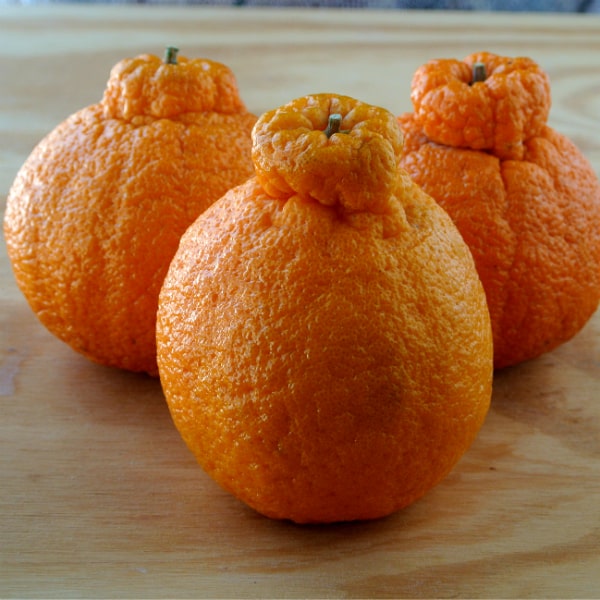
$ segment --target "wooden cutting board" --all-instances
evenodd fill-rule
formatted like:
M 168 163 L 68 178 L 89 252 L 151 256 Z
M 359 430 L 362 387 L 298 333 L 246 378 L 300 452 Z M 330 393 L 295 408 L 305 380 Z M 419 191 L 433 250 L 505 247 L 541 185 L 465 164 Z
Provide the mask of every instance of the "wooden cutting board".
M 450 476 L 422 500 L 391 517 L 372 522 L 305 528 L 262 518 L 219 489 L 197 466 L 171 423 L 158 380 L 99 367 L 82 358 L 53 337 L 39 324 L 15 285 L 3 242 L 0 254 L 0 597 L 172 597 L 437 597 L 600 597 L 600 313 L 574 339 L 550 354 L 495 375 L 492 409 L 479 438 Z M 110 68 L 122 57 L 147 52 L 160 54 L 166 45 L 178 45 L 184 55 L 209 57 L 232 66 L 248 108 L 257 114 L 306 93 L 329 91 L 348 94 L 399 113 L 410 109 L 409 84 L 415 68 L 432 57 L 461 57 L 478 50 L 533 57 L 550 73 L 553 86 L 552 125 L 575 141 L 600 173 L 600 18 L 595 16 L 378 11 L 265 9 L 97 5 L 33 7 L 0 7 L 0 199 L 2 211 L 11 181 L 36 142 L 67 115 L 100 99 Z

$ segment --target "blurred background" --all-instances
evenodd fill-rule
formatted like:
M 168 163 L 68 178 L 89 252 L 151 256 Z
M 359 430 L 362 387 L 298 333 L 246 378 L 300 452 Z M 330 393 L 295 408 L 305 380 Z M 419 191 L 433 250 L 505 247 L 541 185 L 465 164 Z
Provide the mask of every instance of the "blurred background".
M 72 0 L 72 2 L 151 4 L 187 4 L 223 6 L 260 6 L 324 8 L 387 9 L 454 10 L 531 12 L 559 12 L 600 13 L 600 0 Z M 0 5 L 10 4 L 15 5 L 50 4 L 55 0 L 0 0 Z

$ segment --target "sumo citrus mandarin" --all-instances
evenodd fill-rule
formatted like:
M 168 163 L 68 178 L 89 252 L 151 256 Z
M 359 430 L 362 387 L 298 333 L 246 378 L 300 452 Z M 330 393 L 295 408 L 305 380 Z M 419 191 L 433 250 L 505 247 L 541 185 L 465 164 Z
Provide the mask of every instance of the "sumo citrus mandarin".
M 209 60 L 181 58 L 170 48 L 164 61 L 149 54 L 121 61 L 113 68 L 102 101 L 72 115 L 41 141 L 21 168 L 9 193 L 4 225 L 7 246 L 17 282 L 39 319 L 52 333 L 94 361 L 111 366 L 156 374 L 155 318 L 160 287 L 183 232 L 195 218 L 230 187 L 247 179 L 254 172 L 250 156 L 251 130 L 256 118 L 247 112 L 239 96 L 233 74 L 226 66 Z
M 492 376 L 492 338 L 485 296 L 467 246 L 446 213 L 397 168 L 403 143 L 395 117 L 385 110 L 344 96 L 325 94 L 299 98 L 260 117 L 252 134 L 256 176 L 231 190 L 202 214 L 183 236 L 160 294 L 157 327 L 158 362 L 162 384 L 175 425 L 203 468 L 227 490 L 264 515 L 304 523 L 379 518 L 412 503 L 441 481 L 473 442 L 489 408 Z
M 449 59 L 431 61 L 416 71 L 411 92 L 415 111 L 398 117 L 405 136 L 405 150 L 401 163 L 415 181 L 449 213 L 470 248 L 487 295 L 494 335 L 495 365 L 499 368 L 537 357 L 570 339 L 584 326 L 598 306 L 600 298 L 600 184 L 590 164 L 572 142 L 546 124 L 550 108 L 550 85 L 548 77 L 532 59 L 503 57 L 480 52 L 461 61 Z

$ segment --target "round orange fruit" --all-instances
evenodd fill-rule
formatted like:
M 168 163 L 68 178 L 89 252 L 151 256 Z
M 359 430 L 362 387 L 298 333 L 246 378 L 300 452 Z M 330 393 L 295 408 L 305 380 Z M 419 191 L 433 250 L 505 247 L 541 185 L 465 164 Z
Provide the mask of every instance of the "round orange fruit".
M 251 157 L 251 129 L 257 118 L 248 112 L 241 101 L 231 69 L 211 60 L 178 58 L 175 49 L 169 49 L 164 60 L 150 54 L 123 60 L 113 67 L 102 101 L 73 114 L 37 145 L 18 173 L 9 194 L 4 223 L 5 238 L 17 283 L 42 323 L 56 336 L 95 362 L 111 366 L 157 374 L 155 332 L 158 292 L 182 234 L 198 215 L 234 185 L 242 182 L 254 172 Z
M 415 111 L 398 117 L 405 136 L 405 149 L 401 162 L 412 178 L 450 214 L 471 250 L 487 296 L 494 336 L 495 366 L 501 368 L 540 356 L 572 338 L 588 321 L 600 302 L 600 183 L 589 162 L 572 142 L 547 125 L 551 101 L 549 77 L 534 60 L 523 57 L 513 58 L 478 52 L 461 61 L 452 59 L 433 60 L 420 67 L 414 75 L 411 94 Z
M 492 378 L 492 337 L 485 295 L 466 245 L 448 215 L 398 168 L 403 139 L 395 117 L 385 110 L 345 96 L 323 94 L 299 98 L 260 117 L 253 131 L 253 154 L 256 176 L 227 193 L 199 217 L 182 238 L 160 293 L 157 326 L 158 363 L 163 388 L 175 425 L 203 468 L 224 488 L 265 516 L 303 523 L 370 519 L 385 516 L 417 500 L 446 476 L 475 439 L 489 407 Z

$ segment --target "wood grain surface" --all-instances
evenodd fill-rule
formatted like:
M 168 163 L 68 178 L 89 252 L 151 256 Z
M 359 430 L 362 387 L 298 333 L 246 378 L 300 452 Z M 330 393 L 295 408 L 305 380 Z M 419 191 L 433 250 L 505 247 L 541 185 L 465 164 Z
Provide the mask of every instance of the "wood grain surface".
M 225 597 L 600 598 L 600 313 L 570 342 L 543 357 L 495 375 L 492 409 L 477 441 L 449 477 L 418 503 L 388 518 L 371 522 L 318 527 L 299 527 L 262 518 L 219 489 L 197 466 L 173 427 L 157 380 L 95 366 L 52 337 L 37 321 L 15 285 L 3 242 L 0 247 L 0 597 L 155 598 Z M 345 93 L 398 112 L 410 109 L 409 86 L 413 71 L 428 59 L 441 56 L 458 57 L 480 50 L 533 57 L 549 72 L 553 87 L 552 125 L 575 141 L 600 173 L 600 18 L 595 16 L 326 10 L 224 9 L 189 7 L 75 6 L 0 7 L 0 199 L 3 215 L 6 195 L 18 168 L 41 137 L 72 112 L 100 99 L 111 66 L 123 57 L 148 52 L 161 54 L 165 45 L 177 45 L 185 55 L 210 57 L 232 67 L 248 107 L 257 114 L 303 94 L 322 91 Z

